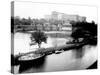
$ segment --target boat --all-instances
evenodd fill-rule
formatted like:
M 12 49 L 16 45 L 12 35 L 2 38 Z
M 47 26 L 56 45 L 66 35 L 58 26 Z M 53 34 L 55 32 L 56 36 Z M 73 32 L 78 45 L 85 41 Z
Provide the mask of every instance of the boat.
M 38 54 L 30 53 L 25 55 L 24 55 L 20 57 L 19 58 L 18 60 L 20 64 L 35 64 L 43 60 L 41 59 L 44 59 L 45 55 L 46 54 Z
M 61 50 L 59 51 L 55 51 L 55 54 L 59 54 L 63 52 L 65 50 Z

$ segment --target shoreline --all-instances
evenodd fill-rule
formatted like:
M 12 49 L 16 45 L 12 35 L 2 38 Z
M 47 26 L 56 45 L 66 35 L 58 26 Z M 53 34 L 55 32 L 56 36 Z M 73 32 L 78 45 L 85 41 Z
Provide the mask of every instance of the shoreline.
M 42 54 L 49 55 L 54 54 L 58 54 L 72 49 L 76 49 L 83 48 L 81 47 L 87 44 L 83 43 L 81 44 L 77 44 L 65 45 L 57 47 L 44 48 L 40 48 L 36 51 L 26 52 L 28 53 L 22 53 L 14 56 L 13 54 L 14 58 L 15 60 L 16 58 L 16 60 L 22 56 L 24 56 L 28 54 Z

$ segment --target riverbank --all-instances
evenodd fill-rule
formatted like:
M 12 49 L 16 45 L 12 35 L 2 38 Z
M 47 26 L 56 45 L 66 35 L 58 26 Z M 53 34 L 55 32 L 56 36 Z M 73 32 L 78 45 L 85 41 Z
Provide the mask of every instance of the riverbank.
M 94 41 L 96 41 L 97 40 L 92 41 L 94 40 L 91 40 L 89 43 L 88 40 L 83 41 L 78 43 L 73 43 L 73 42 L 69 44 L 66 44 L 67 41 L 64 41 L 67 39 L 63 39 L 63 41 L 60 37 L 57 41 L 57 38 L 53 39 L 50 40 L 49 38 L 48 44 L 43 44 L 45 45 L 41 47 L 43 48 L 38 48 L 35 50 L 33 49 L 28 52 L 29 48 L 26 47 L 26 43 L 28 47 L 29 43 L 30 37 L 29 39 L 30 35 L 29 37 L 30 34 L 24 34 L 26 35 L 24 35 L 19 36 L 18 34 L 17 38 L 18 37 L 16 41 L 14 41 L 18 44 L 14 47 L 17 47 L 17 49 L 14 49 L 18 51 L 19 49 L 20 53 L 15 54 L 14 58 L 12 59 L 16 59 L 18 62 L 18 58 L 20 58 L 22 56 L 29 54 L 43 54 L 47 55 L 54 54 L 59 54 L 65 51 L 72 50 L 78 50 L 82 48 L 83 46 L 87 45 L 91 42 L 93 41 L 94 44 Z M 20 49 L 26 50 L 27 52 L 24 51 L 24 53 L 20 51 L 22 50 Z M 53 44 L 56 42 L 59 44 L 57 45 Z M 22 48 L 21 44 L 23 40 L 23 45 L 22 43 L 23 47 Z M 21 42 L 21 43 L 17 41 L 20 40 Z M 47 45 L 47 47 L 43 47 L 46 46 Z M 19 47 L 21 46 L 21 49 Z M 24 40 L 27 39 L 26 41 Z M 90 38 L 92 39 L 94 38 Z M 52 44 L 51 42 L 52 40 Z
M 72 32 L 70 31 L 43 31 L 47 36 L 56 37 L 64 38 L 65 37 L 69 37 L 70 36 Z M 18 31 L 18 32 L 14 32 L 14 34 L 20 32 L 18 33 L 25 33 L 30 34 L 36 31 Z
M 84 44 L 83 49 L 79 49 L 79 50 L 74 48 L 74 49 L 62 51 L 61 52 L 60 54 L 58 53 L 59 54 L 53 53 L 49 55 L 46 55 L 45 60 L 42 60 L 43 63 L 39 62 L 37 63 L 41 64 L 40 67 L 37 67 L 33 66 L 33 63 L 29 62 L 29 64 L 28 62 L 26 66 L 22 63 L 21 65 L 19 61 L 19 65 L 15 65 L 11 67 L 14 67 L 14 73 L 22 73 L 33 72 L 37 72 L 37 68 L 39 72 L 40 71 L 45 72 L 52 71 L 67 70 L 81 70 L 86 69 L 94 63 L 97 59 L 97 53 L 96 55 L 97 51 L 97 47 L 89 46 L 90 45 L 85 45 Z M 80 58 L 78 54 L 83 54 L 82 58 L 81 56 Z M 80 53 L 80 50 L 82 50 L 82 53 Z M 38 64 L 34 64 L 36 65 L 38 66 Z M 92 56 L 92 60 L 91 58 Z M 58 62 L 60 63 L 57 63 Z
M 74 49 L 72 50 L 81 48 L 85 45 L 87 44 L 83 43 L 80 43 L 82 44 L 77 43 L 79 44 L 70 44 L 57 47 L 43 48 L 39 48 L 38 50 L 26 53 L 19 54 L 14 56 L 12 54 L 12 65 L 18 65 L 19 61 L 18 59 L 21 57 L 31 54 L 43 54 L 48 55 L 55 54 L 59 54 L 65 51 L 71 50 Z

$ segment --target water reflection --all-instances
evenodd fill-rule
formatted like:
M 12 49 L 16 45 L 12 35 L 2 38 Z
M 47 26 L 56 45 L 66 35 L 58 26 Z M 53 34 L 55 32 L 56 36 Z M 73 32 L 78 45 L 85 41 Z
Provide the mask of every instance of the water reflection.
M 83 47 L 79 47 L 81 48 L 77 48 L 73 50 L 73 57 L 77 59 L 81 58 L 80 59 L 84 56 L 84 51 Z
M 37 44 L 32 46 L 30 46 L 30 42 L 31 42 L 30 38 L 30 34 L 20 33 L 16 33 L 14 36 L 14 53 L 15 55 L 21 53 L 27 53 L 28 52 L 37 50 L 38 46 Z M 68 39 L 66 35 L 66 38 L 52 37 L 48 36 L 47 41 L 47 43 L 42 42 L 41 47 L 42 48 L 55 47 L 61 45 L 65 45 L 66 43 L 69 39 Z
M 26 62 L 20 62 L 20 64 L 16 66 L 14 66 L 14 73 L 24 73 L 45 72 L 57 71 L 72 70 L 80 70 L 85 69 L 92 64 L 97 60 L 97 47 L 83 46 L 85 47 L 79 47 L 73 50 L 65 51 L 58 54 L 52 54 L 44 57 L 36 61 Z M 17 42 L 16 46 L 18 47 L 15 48 L 15 52 L 17 53 L 21 51 L 22 52 L 26 52 L 30 49 L 29 45 L 30 39 L 29 40 L 30 35 L 28 34 L 26 34 L 18 33 L 15 38 L 16 43 Z M 49 43 L 45 44 L 42 44 L 42 47 L 55 46 L 63 45 L 66 44 L 67 39 L 63 38 L 56 38 L 48 37 L 50 38 L 46 41 Z M 23 44 L 24 47 L 22 47 Z M 19 49 L 18 51 L 16 50 Z M 19 46 L 20 44 L 21 46 Z M 35 45 L 34 47 L 36 47 Z M 58 44 L 55 44 L 56 43 Z M 32 49 L 33 51 L 33 48 Z
M 32 72 L 35 72 L 42 71 L 44 66 L 45 61 L 45 57 L 42 57 L 42 58 L 35 60 L 23 62 L 20 62 L 19 73 L 21 73 L 29 70 L 32 69 L 31 73 Z
M 48 55 L 43 58 L 42 58 L 37 61 L 27 62 L 23 62 L 19 64 L 21 65 L 15 66 L 14 67 L 14 73 L 28 73 L 41 72 L 45 72 L 60 71 L 75 70 L 80 70 L 85 69 L 92 64 L 97 60 L 97 48 L 95 47 L 93 48 L 92 46 L 91 48 L 87 47 L 87 49 L 85 46 L 85 51 L 83 48 L 83 52 L 80 52 L 76 50 L 73 50 L 65 51 L 59 54 L 54 54 Z M 82 53 L 84 55 L 81 55 Z M 79 53 L 80 55 L 78 55 Z

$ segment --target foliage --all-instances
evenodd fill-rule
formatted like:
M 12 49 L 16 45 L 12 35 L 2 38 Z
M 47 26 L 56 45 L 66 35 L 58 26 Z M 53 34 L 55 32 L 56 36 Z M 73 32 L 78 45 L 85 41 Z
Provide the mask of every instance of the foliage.
M 83 38 L 85 42 L 86 40 L 90 42 L 90 39 L 92 41 L 96 40 L 94 41 L 97 42 L 97 23 L 96 25 L 94 21 L 92 21 L 92 23 L 85 22 L 81 22 L 73 23 L 72 25 L 73 29 L 71 37 L 72 36 L 74 40 L 74 41 L 79 42 L 79 38 Z
M 54 25 L 63 24 L 65 22 L 62 20 L 55 20 L 53 19 L 47 20 L 43 18 L 39 19 L 34 19 L 36 18 L 31 19 L 30 16 L 27 20 L 27 18 L 21 18 L 18 16 L 14 17 L 13 16 L 14 21 L 14 25 L 29 25 L 33 24 L 34 25 L 41 24 L 42 25 L 46 23 L 51 23 L 49 24 Z
M 35 31 L 37 32 L 33 32 L 31 35 L 31 41 L 34 42 L 35 40 L 36 44 L 37 42 L 40 49 L 40 47 L 42 42 L 46 42 L 45 43 L 47 42 L 47 37 L 45 33 L 40 31 Z
M 62 20 L 56 20 L 52 19 L 48 20 L 44 18 L 39 19 L 35 18 L 33 18 L 33 19 L 29 17 L 30 18 L 20 18 L 19 16 L 15 16 L 14 18 L 13 16 L 13 23 L 14 28 L 12 28 L 12 29 L 16 28 L 15 29 L 16 32 L 20 31 L 24 31 L 22 32 L 26 31 L 37 30 L 54 30 L 58 29 L 59 30 L 58 26 L 62 25 L 66 22 Z M 54 28 L 55 29 L 53 29 L 53 28 Z

